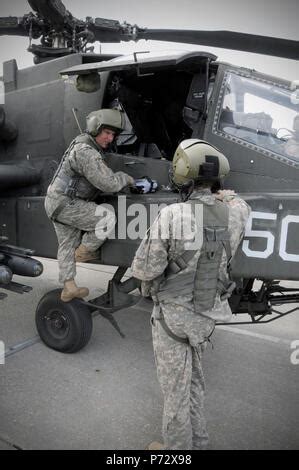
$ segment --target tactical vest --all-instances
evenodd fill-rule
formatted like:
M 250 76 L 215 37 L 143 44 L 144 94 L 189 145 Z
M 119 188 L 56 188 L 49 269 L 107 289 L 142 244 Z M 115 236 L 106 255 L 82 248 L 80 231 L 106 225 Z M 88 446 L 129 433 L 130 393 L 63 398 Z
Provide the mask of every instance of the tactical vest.
M 81 143 L 86 144 L 99 152 L 99 148 L 93 138 L 86 133 L 78 136 L 73 140 L 64 154 L 50 184 L 50 188 L 54 186 L 54 190 L 73 199 L 77 197 L 84 199 L 90 198 L 91 194 L 98 191 L 87 181 L 85 177 L 80 175 L 74 170 L 72 168 L 68 157 L 75 145 Z
M 164 277 L 155 294 L 158 301 L 170 301 L 177 296 L 193 294 L 194 311 L 198 314 L 213 309 L 215 303 L 216 295 L 220 295 L 221 300 L 228 298 L 236 285 L 229 278 L 231 255 L 230 239 L 228 228 L 229 211 L 227 206 L 223 202 L 216 200 L 214 205 L 208 205 L 203 203 L 203 242 L 197 264 L 196 269 L 191 272 L 184 273 L 188 264 L 199 250 L 187 250 L 180 256 L 171 261 L 165 270 Z M 227 274 L 220 276 L 220 266 L 224 251 L 226 252 L 227 262 Z M 193 212 L 194 213 L 195 204 L 200 203 L 190 199 L 187 203 L 191 203 Z

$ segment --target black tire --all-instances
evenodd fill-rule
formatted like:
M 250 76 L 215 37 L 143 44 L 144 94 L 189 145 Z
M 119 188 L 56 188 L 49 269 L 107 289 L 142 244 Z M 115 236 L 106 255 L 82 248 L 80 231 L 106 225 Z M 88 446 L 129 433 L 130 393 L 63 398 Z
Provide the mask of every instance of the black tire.
M 62 302 L 60 298 L 61 293 L 61 289 L 56 289 L 45 294 L 40 301 L 36 310 L 36 327 L 42 341 L 49 347 L 55 350 L 65 353 L 73 353 L 78 351 L 84 347 L 89 341 L 92 333 L 92 318 L 88 307 L 81 303 L 79 300 L 75 299 L 70 302 Z

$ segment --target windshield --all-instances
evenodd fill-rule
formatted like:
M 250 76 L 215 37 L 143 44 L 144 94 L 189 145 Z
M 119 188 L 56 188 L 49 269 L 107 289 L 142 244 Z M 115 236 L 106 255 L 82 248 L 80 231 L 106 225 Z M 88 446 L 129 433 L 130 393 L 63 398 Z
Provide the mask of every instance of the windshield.
M 249 78 L 234 72 L 228 72 L 226 76 L 220 116 L 217 129 L 225 136 L 233 137 L 242 145 L 252 145 L 297 161 L 299 160 L 299 108 L 298 99 L 294 99 L 294 93 L 286 87 L 265 80 Z

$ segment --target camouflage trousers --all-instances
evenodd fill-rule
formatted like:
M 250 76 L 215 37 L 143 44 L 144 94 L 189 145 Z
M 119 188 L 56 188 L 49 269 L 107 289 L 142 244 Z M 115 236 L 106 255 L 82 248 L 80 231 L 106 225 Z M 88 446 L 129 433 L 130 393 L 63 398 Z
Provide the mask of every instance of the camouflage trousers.
M 75 250 L 81 243 L 91 251 L 95 251 L 102 245 L 109 235 L 114 229 L 116 221 L 115 214 L 105 208 L 102 212 L 98 209 L 102 207 L 93 202 L 89 202 L 79 199 L 75 199 L 66 205 L 53 222 L 59 244 L 57 256 L 59 268 L 59 281 L 63 283 L 67 280 L 74 279 L 76 275 Z M 52 213 L 51 206 L 51 199 L 46 197 L 45 206 L 48 215 Z
M 202 355 L 207 343 L 207 339 L 213 331 L 215 325 L 214 321 L 197 315 L 182 306 L 161 303 L 161 307 L 157 305 L 154 309 L 151 320 L 152 324 L 153 343 L 158 379 L 163 393 L 164 401 L 162 433 L 166 449 L 177 450 L 202 450 L 206 448 L 208 443 L 208 436 L 204 411 L 204 399 L 205 385 L 202 367 Z M 190 339 L 188 344 L 176 341 L 166 333 L 159 320 L 160 314 L 160 307 L 167 325 L 176 336 Z

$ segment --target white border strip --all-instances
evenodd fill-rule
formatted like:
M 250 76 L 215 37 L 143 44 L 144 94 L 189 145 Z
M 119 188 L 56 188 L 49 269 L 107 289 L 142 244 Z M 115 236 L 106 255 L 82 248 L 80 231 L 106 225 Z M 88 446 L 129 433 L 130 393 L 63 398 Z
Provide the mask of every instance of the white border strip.
M 236 334 L 249 336 L 275 343 L 282 344 L 290 346 L 292 342 L 291 338 L 290 340 L 289 340 L 269 335 L 266 335 L 254 332 L 249 331 L 244 329 L 227 326 L 223 325 L 219 325 L 216 329 L 221 329 L 225 331 L 231 332 Z

